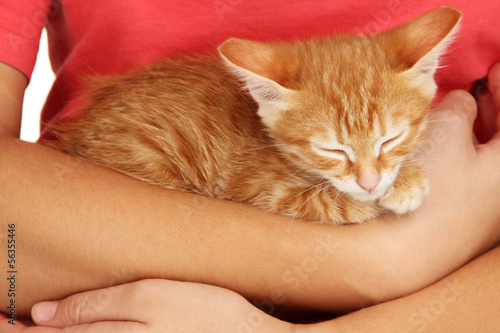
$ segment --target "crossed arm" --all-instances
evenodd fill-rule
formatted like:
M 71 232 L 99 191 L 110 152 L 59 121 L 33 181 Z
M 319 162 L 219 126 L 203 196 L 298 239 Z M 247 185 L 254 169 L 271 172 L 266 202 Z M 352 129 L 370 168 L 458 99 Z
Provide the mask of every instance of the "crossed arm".
M 495 332 L 500 324 L 500 291 L 496 282 L 500 272 L 500 248 L 497 248 L 473 261 L 444 279 L 423 290 L 408 296 L 360 310 L 339 318 L 315 324 L 295 325 L 278 320 L 259 311 L 239 295 L 228 290 L 207 285 L 164 280 L 147 280 L 74 295 L 59 302 L 44 302 L 34 306 L 33 317 L 37 323 L 46 327 L 27 328 L 23 325 L 6 325 L 7 320 L 0 321 L 0 328 L 7 333 L 27 332 L 50 333 L 59 332 L 58 328 L 71 327 L 71 332 L 200 332 L 294 332 L 299 333 L 334 332 Z
M 74 293 L 146 278 L 164 278 L 205 283 L 225 287 L 252 299 L 273 300 L 276 304 L 342 312 L 409 294 L 436 281 L 494 245 L 500 238 L 498 197 L 500 148 L 497 139 L 477 152 L 471 144 L 470 122 L 475 116 L 473 100 L 465 93 L 454 93 L 446 102 L 434 127 L 442 132 L 430 136 L 428 166 L 433 190 L 417 213 L 402 217 L 384 215 L 375 223 L 340 227 L 312 224 L 269 213 L 237 203 L 205 198 L 191 194 L 159 189 L 89 163 L 72 158 L 38 145 L 16 139 L 20 106 L 18 99 L 2 108 L 0 150 L 0 221 L 16 222 L 20 279 L 22 284 L 18 299 L 18 315 L 27 315 L 35 301 L 62 298 Z M 2 65 L 0 77 L 16 82 L 17 90 L 1 92 L 3 101 L 20 94 L 26 83 L 15 70 Z M 2 292 L 0 306 L 7 306 L 7 296 Z M 459 108 L 458 118 L 444 111 Z M 2 281 L 1 289 L 6 291 L 6 281 Z M 455 132 L 448 136 L 450 128 Z

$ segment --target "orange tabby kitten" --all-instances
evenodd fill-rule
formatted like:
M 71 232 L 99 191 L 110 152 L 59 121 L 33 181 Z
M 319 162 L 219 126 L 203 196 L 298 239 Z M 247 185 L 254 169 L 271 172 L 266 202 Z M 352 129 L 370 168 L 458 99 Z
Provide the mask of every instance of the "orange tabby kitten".
M 81 157 L 153 184 L 251 204 L 276 212 L 310 220 L 338 224 L 364 221 L 375 216 L 385 209 L 401 214 L 416 209 L 429 190 L 421 163 L 414 155 L 424 134 L 427 113 L 436 91 L 434 75 L 440 57 L 462 15 L 454 9 L 441 7 L 387 32 L 372 37 L 342 35 L 289 43 L 264 43 L 235 39 L 228 40 L 219 47 L 221 58 L 186 58 L 179 60 L 167 60 L 127 74 L 108 78 L 97 83 L 92 89 L 83 116 L 73 123 L 60 123 L 52 129 L 59 140 L 45 143 L 69 154 Z

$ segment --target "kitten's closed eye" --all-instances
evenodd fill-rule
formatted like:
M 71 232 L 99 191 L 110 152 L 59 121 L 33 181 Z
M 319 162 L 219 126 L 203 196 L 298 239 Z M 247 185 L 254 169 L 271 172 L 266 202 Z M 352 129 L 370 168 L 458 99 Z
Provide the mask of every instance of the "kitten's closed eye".
M 312 144 L 316 152 L 323 156 L 337 159 L 342 160 L 349 160 L 353 162 L 356 162 L 356 157 L 351 147 L 345 145 L 337 144 L 329 145 L 322 142 L 318 143 L 312 143 Z M 385 136 L 379 139 L 373 146 L 374 153 L 375 157 L 379 156 L 381 152 L 386 153 L 393 149 L 403 142 L 406 136 L 406 130 L 401 130 L 401 131 L 391 134 Z
M 397 146 L 402 143 L 406 136 L 407 132 L 403 130 L 394 135 L 390 135 L 383 137 L 376 143 L 375 148 L 375 149 L 377 156 L 382 152 L 386 153 L 388 152 Z
M 386 140 L 386 141 L 382 143 L 382 147 L 387 147 L 391 146 L 391 142 L 392 143 L 396 140 L 402 135 L 400 134 L 399 134 L 394 137 Z
M 336 149 L 321 147 L 323 148 L 320 148 L 322 151 L 327 153 L 331 155 L 332 157 L 340 159 L 347 159 L 349 158 L 346 152 L 347 151 L 345 151 L 341 149 Z
M 354 161 L 355 159 L 354 153 L 351 147 L 344 145 L 339 144 L 335 144 L 331 145 L 323 143 L 314 143 L 313 141 L 312 145 L 315 151 L 319 154 L 326 157 L 342 160 L 349 160 Z
M 437 88 L 433 75 L 439 65 L 438 61 L 460 19 L 460 13 L 453 9 L 442 7 L 383 33 L 368 37 L 343 35 L 293 42 L 262 42 L 230 39 L 219 47 L 220 57 L 181 57 L 177 60 L 166 59 L 135 71 L 98 82 L 88 94 L 89 103 L 81 111 L 82 116 L 74 122 L 63 122 L 53 125 L 53 134 L 60 140 L 46 143 L 66 153 L 84 158 L 134 177 L 166 188 L 193 192 L 213 197 L 238 201 L 297 218 L 331 223 L 362 222 L 387 209 L 400 214 L 417 209 L 428 190 L 423 167 L 413 156 L 422 137 L 428 110 Z

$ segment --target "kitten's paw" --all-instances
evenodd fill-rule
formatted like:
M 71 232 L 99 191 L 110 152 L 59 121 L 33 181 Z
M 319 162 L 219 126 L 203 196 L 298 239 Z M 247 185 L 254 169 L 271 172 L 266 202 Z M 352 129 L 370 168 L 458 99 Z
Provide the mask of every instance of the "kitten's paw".
M 418 208 L 421 204 L 424 198 L 429 192 L 429 186 L 427 181 L 423 180 L 418 186 L 411 187 L 407 186 L 394 186 L 388 190 L 386 194 L 379 200 L 379 204 L 384 208 L 392 211 L 398 214 L 404 214 L 408 212 L 412 211 Z
M 338 222 L 335 224 L 344 224 L 361 223 L 374 218 L 378 216 L 381 210 L 379 206 L 372 202 L 368 202 L 352 201 L 353 202 L 346 203 L 344 211 L 343 222 Z

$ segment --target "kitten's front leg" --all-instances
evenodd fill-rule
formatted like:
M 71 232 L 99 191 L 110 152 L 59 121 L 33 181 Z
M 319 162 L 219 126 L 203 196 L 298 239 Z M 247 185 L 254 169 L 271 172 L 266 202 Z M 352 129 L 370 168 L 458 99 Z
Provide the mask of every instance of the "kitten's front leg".
M 393 185 L 388 190 L 384 196 L 378 201 L 381 206 L 398 214 L 402 214 L 417 209 L 421 204 L 425 196 L 429 191 L 429 186 L 421 161 L 414 159 L 404 162 Z
M 375 203 L 369 202 L 361 202 L 353 199 L 349 196 L 340 192 L 332 186 L 324 185 L 312 186 L 296 186 L 282 187 L 278 190 L 274 192 L 273 198 L 271 198 L 272 206 L 271 210 L 296 218 L 325 223 L 334 224 L 359 223 L 375 217 L 379 214 L 380 209 Z

